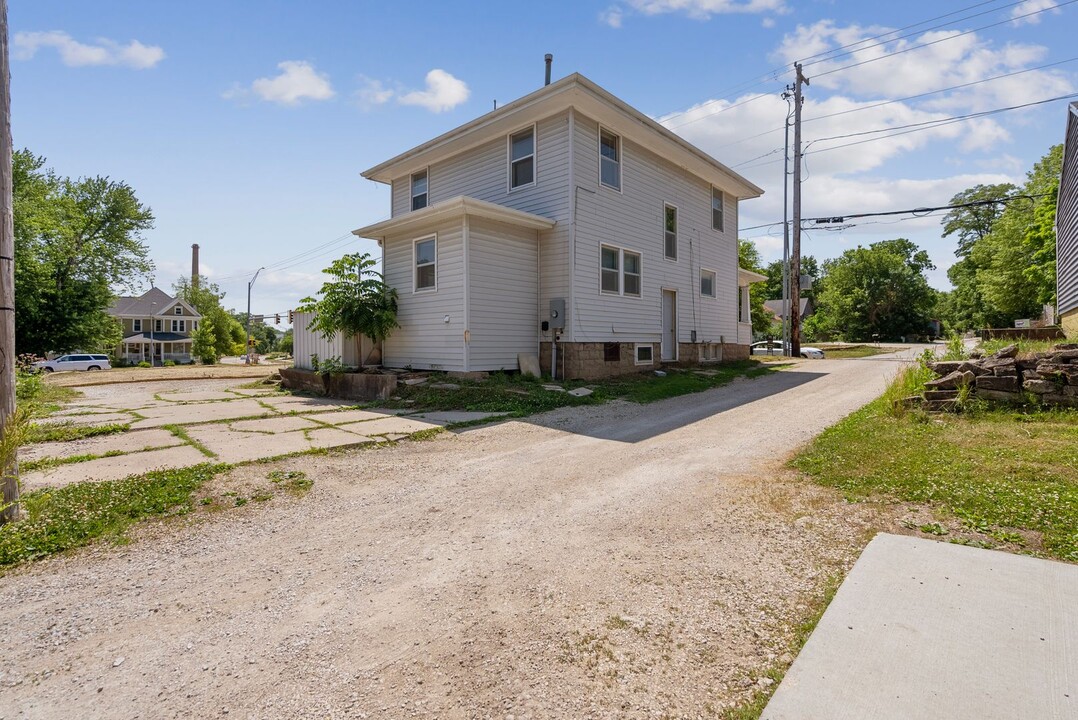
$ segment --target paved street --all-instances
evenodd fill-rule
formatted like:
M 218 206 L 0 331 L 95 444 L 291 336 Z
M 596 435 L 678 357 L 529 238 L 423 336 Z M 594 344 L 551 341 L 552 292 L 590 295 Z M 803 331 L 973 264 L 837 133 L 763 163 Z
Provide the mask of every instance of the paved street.
M 623 403 L 568 409 L 378 450 L 247 465 L 220 479 L 219 491 L 278 469 L 303 469 L 315 483 L 309 494 L 146 526 L 129 545 L 92 548 L 16 571 L 0 580 L 0 629 L 8 641 L 0 677 L 6 718 L 330 717 L 691 717 L 711 715 L 752 695 L 756 674 L 779 659 L 827 576 L 849 569 L 875 523 L 872 507 L 847 504 L 837 495 L 783 472 L 781 462 L 795 447 L 880 393 L 901 364 L 895 355 L 801 363 L 791 370 L 645 406 Z

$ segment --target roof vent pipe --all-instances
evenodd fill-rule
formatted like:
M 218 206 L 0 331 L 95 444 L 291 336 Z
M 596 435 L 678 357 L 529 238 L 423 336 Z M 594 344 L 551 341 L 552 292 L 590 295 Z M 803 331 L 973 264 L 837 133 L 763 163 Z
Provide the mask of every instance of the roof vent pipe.
M 553 55 L 548 52 L 545 56 L 545 85 L 549 85 L 551 81 L 551 69 L 552 65 Z

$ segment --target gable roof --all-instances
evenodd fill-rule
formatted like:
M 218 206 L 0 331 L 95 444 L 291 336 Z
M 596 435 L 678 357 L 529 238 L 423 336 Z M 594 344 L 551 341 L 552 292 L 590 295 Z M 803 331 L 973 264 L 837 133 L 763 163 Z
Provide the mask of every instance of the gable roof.
M 433 224 L 444 220 L 468 215 L 533 229 L 549 229 L 555 226 L 556 222 L 545 217 L 474 198 L 463 196 L 457 196 L 399 216 L 355 230 L 353 234 L 358 236 L 377 240 L 380 244 L 386 235 L 392 232 L 397 232 Z
M 423 169 L 432 164 L 460 154 L 491 140 L 517 130 L 529 122 L 554 115 L 569 108 L 575 108 L 600 122 L 612 131 L 652 151 L 689 172 L 710 182 L 717 187 L 740 198 L 759 197 L 763 190 L 706 153 L 578 73 L 574 73 L 369 169 L 361 173 L 364 178 L 388 184 L 393 180 Z
M 148 317 L 156 315 L 162 315 L 174 305 L 180 304 L 187 308 L 193 317 L 201 317 L 199 313 L 184 300 L 173 297 L 156 287 L 152 287 L 147 292 L 140 296 L 123 296 L 117 297 L 108 311 L 110 315 L 118 317 Z

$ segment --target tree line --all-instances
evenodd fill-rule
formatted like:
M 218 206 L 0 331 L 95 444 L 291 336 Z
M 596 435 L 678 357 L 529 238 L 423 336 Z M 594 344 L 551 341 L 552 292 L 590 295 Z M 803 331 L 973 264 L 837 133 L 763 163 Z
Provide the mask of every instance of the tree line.
M 953 290 L 937 291 L 929 285 L 926 272 L 936 269 L 927 252 L 906 238 L 889 239 L 844 251 L 839 257 L 818 262 L 813 256 L 802 256 L 802 273 L 812 278 L 812 287 L 801 294 L 811 300 L 816 310 L 803 322 L 803 339 L 809 342 L 831 340 L 862 342 L 878 339 L 888 341 L 930 336 L 938 330 L 945 334 L 1012 325 L 1015 319 L 1041 317 L 1043 305 L 1055 303 L 1055 212 L 1063 149 L 1058 144 L 1034 165 L 1021 188 L 1012 184 L 978 185 L 955 195 L 949 204 L 965 206 L 952 209 L 942 218 L 942 236 L 957 240 L 957 262 L 947 270 Z M 768 281 L 754 285 L 750 292 L 754 330 L 759 336 L 781 337 L 781 322 L 764 308 L 764 301 L 782 299 L 782 261 L 764 265 L 752 241 L 740 240 L 740 266 L 766 274 Z

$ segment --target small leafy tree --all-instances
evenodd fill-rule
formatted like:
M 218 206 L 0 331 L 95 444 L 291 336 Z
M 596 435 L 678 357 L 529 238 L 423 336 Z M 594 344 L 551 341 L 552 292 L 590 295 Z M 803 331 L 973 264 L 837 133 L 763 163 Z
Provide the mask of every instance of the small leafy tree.
M 199 328 L 194 331 L 192 335 L 193 342 L 192 351 L 194 355 L 201 359 L 204 364 L 213 364 L 217 362 L 220 356 L 217 350 L 216 343 L 216 331 L 214 325 L 213 320 L 204 318 L 201 322 Z
M 309 297 L 303 299 L 298 311 L 314 315 L 308 327 L 330 340 L 338 331 L 345 337 L 352 337 L 358 345 L 360 336 L 366 336 L 376 343 L 381 343 L 399 325 L 397 321 L 398 296 L 396 290 L 385 284 L 382 274 L 373 269 L 377 263 L 368 253 L 353 253 L 336 260 L 322 272 L 331 276 L 332 280 L 325 282 L 319 292 L 320 299 Z

